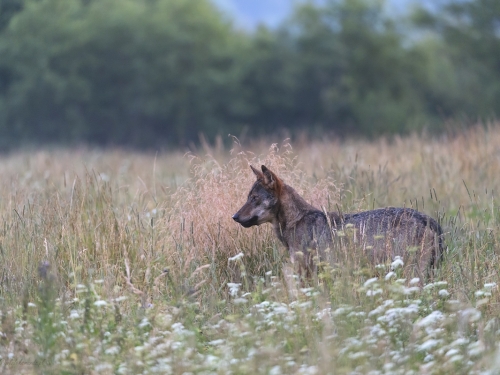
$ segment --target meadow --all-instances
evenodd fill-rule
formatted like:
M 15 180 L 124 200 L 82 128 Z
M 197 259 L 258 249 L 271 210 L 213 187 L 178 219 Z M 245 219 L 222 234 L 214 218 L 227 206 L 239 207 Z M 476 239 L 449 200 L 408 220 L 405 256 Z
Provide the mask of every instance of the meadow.
M 0 374 L 451 374 L 500 374 L 499 241 L 500 123 L 452 134 L 433 137 L 422 135 L 372 141 L 305 141 L 240 145 L 236 138 L 232 150 L 206 144 L 196 152 L 149 154 L 119 150 L 57 149 L 18 152 L 0 157 Z M 230 218 L 243 203 L 254 178 L 248 164 L 268 166 L 317 207 L 348 212 L 387 206 L 413 207 L 439 219 L 445 233 L 445 260 L 430 280 L 402 279 L 398 261 L 374 266 L 361 263 L 356 249 L 335 249 L 344 253 L 340 264 L 322 264 L 315 278 L 304 284 L 294 279 L 287 255 L 268 225 L 244 229 Z

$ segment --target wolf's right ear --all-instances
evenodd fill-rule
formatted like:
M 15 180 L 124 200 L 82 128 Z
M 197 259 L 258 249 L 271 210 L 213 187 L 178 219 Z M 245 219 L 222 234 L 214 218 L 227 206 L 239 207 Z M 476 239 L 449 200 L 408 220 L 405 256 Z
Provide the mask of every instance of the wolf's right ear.
M 279 194 L 281 191 L 283 183 L 282 182 L 277 176 L 264 165 L 262 165 L 261 168 L 264 179 L 263 181 L 267 187 L 276 190 Z
M 254 174 L 256 175 L 258 181 L 259 180 L 264 180 L 264 174 L 257 169 L 255 168 L 251 165 L 250 166 Z

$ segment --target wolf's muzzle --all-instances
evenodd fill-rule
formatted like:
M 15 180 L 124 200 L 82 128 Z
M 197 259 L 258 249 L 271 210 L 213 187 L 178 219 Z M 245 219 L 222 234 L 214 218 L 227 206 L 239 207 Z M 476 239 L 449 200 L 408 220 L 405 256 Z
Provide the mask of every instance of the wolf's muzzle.
M 244 227 L 247 228 L 257 224 L 258 220 L 258 218 L 259 217 L 255 216 L 247 220 L 242 220 L 238 212 L 232 216 L 233 220 L 240 224 Z

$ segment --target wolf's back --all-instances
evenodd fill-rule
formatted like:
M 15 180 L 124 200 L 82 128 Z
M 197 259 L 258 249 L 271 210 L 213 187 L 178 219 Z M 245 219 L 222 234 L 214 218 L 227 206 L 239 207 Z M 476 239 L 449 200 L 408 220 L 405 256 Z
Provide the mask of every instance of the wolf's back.
M 368 255 L 376 262 L 383 262 L 398 255 L 412 263 L 416 263 L 420 269 L 434 267 L 440 261 L 443 251 L 443 233 L 441 227 L 437 221 L 431 217 L 409 208 L 400 208 L 389 207 L 356 213 L 344 214 L 336 220 L 336 226 L 346 227 L 349 223 L 354 226 L 359 234 L 359 241 L 363 248 L 369 249 Z

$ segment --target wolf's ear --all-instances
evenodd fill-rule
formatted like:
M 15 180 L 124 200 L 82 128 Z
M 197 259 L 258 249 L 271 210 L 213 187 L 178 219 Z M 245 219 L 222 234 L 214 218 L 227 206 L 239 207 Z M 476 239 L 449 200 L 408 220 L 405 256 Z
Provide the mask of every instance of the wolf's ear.
M 261 167 L 264 178 L 263 182 L 267 185 L 268 188 L 274 189 L 280 192 L 281 190 L 282 185 L 282 181 L 271 171 L 264 165 L 261 166 Z
M 264 181 L 264 177 L 263 173 L 259 171 L 259 170 L 255 168 L 251 165 L 250 166 L 250 167 L 255 175 L 256 175 L 257 179 L 257 180 L 261 180 Z

